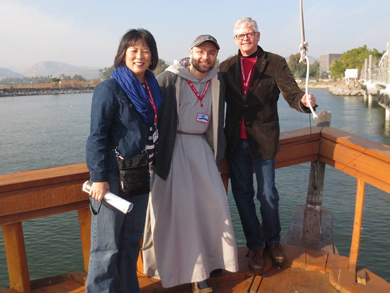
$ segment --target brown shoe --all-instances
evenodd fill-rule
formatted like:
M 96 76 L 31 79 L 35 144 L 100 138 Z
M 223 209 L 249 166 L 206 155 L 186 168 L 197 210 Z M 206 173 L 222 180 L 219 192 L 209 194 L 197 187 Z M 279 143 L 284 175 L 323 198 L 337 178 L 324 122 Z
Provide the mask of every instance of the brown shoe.
M 277 244 L 267 244 L 267 247 L 268 253 L 271 259 L 275 264 L 280 265 L 284 262 L 284 258 L 285 258 L 282 246 L 280 243 L 275 243 Z
M 264 249 L 258 249 L 260 250 L 252 251 L 250 250 L 247 255 L 250 259 L 248 264 L 251 271 L 256 272 L 260 272 L 264 270 L 264 259 L 263 257 Z

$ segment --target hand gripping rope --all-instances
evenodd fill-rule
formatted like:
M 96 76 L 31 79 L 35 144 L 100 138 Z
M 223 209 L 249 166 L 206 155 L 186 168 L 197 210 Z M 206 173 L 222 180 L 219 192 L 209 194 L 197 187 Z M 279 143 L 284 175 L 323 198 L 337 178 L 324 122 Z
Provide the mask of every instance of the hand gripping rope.
M 307 102 L 311 111 L 311 112 L 315 121 L 318 117 L 311 105 L 309 98 L 308 83 L 309 83 L 310 63 L 309 59 L 306 55 L 306 54 L 308 50 L 308 42 L 305 41 L 304 23 L 303 10 L 303 0 L 300 0 L 300 7 L 301 27 L 301 39 L 302 41 L 299 47 L 300 53 L 301 53 L 301 57 L 299 61 L 299 63 L 306 64 L 307 66 L 306 78 L 305 83 L 305 90 Z

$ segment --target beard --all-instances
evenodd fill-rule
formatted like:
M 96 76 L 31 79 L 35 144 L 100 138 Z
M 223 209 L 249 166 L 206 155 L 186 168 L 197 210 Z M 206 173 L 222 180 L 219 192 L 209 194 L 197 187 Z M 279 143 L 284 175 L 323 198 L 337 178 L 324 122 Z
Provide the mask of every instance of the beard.
M 201 65 L 199 61 L 192 58 L 190 58 L 190 62 L 193 67 L 198 71 L 202 73 L 206 73 L 210 71 L 214 68 L 215 64 L 215 62 L 213 63 L 209 63 L 208 66 L 202 65 Z

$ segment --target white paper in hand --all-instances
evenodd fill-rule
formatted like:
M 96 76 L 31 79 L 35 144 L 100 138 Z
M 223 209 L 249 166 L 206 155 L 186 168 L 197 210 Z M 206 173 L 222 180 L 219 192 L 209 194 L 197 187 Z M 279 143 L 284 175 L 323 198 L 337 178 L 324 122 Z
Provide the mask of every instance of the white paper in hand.
M 103 200 L 107 202 L 109 204 L 119 210 L 125 214 L 130 212 L 131 211 L 133 207 L 133 203 L 130 202 L 110 192 L 107 192 L 104 196 Z M 91 189 L 92 183 L 93 182 L 87 181 L 83 184 L 82 190 L 87 193 L 89 194 L 89 193 Z

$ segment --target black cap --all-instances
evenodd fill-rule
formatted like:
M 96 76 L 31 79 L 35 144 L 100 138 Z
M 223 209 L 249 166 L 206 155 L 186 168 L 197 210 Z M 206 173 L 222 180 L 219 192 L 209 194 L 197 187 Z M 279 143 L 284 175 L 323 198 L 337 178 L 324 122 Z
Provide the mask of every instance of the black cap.
M 191 46 L 191 50 L 194 47 L 196 47 L 205 42 L 210 42 L 214 44 L 219 51 L 220 47 L 216 39 L 210 35 L 199 35 L 194 41 Z

